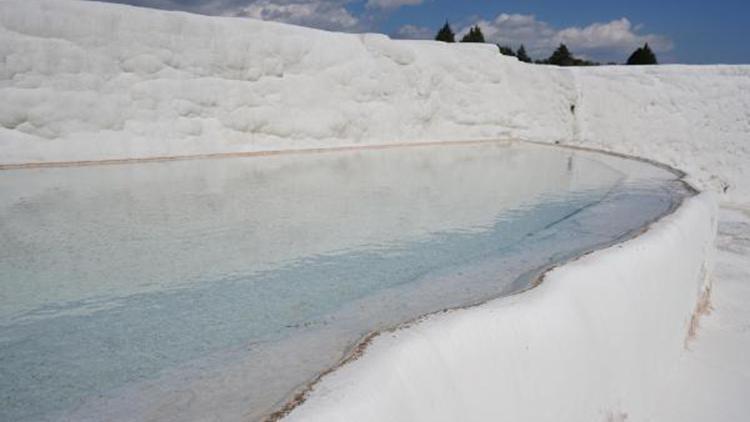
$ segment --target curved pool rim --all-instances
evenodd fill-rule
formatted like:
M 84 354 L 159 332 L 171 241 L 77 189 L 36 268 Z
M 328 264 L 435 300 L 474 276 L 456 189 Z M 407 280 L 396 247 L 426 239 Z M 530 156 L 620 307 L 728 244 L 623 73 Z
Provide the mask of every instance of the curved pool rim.
M 279 421 L 308 400 L 310 392 L 327 376 L 365 355 L 373 341 L 380 335 L 405 330 L 436 315 L 479 307 L 502 297 L 522 295 L 544 283 L 547 274 L 555 269 L 576 261 L 586 256 L 636 238 L 650 230 L 653 226 L 679 209 L 686 200 L 702 192 L 686 180 L 687 173 L 679 169 L 653 159 L 594 148 L 571 145 L 559 142 L 551 143 L 518 139 L 487 139 L 478 140 L 374 145 L 315 149 L 306 150 L 274 151 L 270 153 L 260 153 L 256 155 L 274 155 L 286 153 L 316 153 L 340 151 L 437 146 L 497 144 L 527 144 L 565 150 L 585 152 L 641 162 L 667 171 L 675 175 L 686 190 L 687 194 L 674 203 L 667 212 L 646 222 L 642 227 L 623 234 L 615 240 L 601 246 L 585 250 L 574 256 L 533 270 L 528 287 L 506 295 L 491 297 L 470 304 L 442 309 L 427 313 L 385 329 L 374 330 L 361 337 L 334 366 L 326 369 L 313 379 L 288 396 L 276 409 L 261 419 L 265 421 Z M 530 274 L 519 275 L 520 279 Z

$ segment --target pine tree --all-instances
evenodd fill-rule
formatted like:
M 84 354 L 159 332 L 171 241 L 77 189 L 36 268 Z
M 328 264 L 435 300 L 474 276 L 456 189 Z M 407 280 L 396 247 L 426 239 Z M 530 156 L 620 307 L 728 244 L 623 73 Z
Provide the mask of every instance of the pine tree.
M 477 25 L 472 27 L 468 33 L 461 39 L 461 43 L 462 42 L 485 43 L 485 39 L 480 27 Z
M 436 41 L 441 41 L 449 43 L 455 43 L 455 34 L 452 30 L 447 20 L 443 27 L 440 29 L 435 38 Z
M 507 46 L 501 46 L 500 44 L 496 44 L 499 49 L 500 53 L 507 56 L 512 56 L 512 57 L 516 56 L 516 54 L 513 49 Z
M 532 59 L 528 56 L 524 46 L 522 44 L 517 51 L 516 56 L 520 62 L 531 63 Z
M 657 60 L 655 55 L 647 43 L 644 46 L 644 47 L 636 49 L 627 60 L 627 65 L 654 65 L 658 64 Z
M 572 66 L 576 64 L 576 59 L 572 55 L 565 44 L 560 44 L 560 45 L 547 60 L 547 63 L 550 64 L 560 66 Z

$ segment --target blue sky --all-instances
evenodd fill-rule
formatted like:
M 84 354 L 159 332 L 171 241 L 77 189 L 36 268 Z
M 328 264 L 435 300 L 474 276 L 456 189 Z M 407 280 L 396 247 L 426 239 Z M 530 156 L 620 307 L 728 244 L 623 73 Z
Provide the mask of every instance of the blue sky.
M 511 0 L 497 1 L 485 0 L 463 1 L 437 0 L 108 0 L 117 2 L 164 9 L 181 10 L 212 15 L 245 16 L 347 32 L 383 32 L 395 38 L 431 38 L 445 20 L 449 20 L 455 31 L 460 33 L 472 24 L 479 24 L 489 41 L 506 44 L 516 48 L 523 43 L 534 58 L 546 58 L 560 42 L 564 42 L 578 56 L 604 62 L 623 62 L 632 50 L 646 42 L 650 44 L 662 62 L 697 63 L 750 63 L 750 0 L 636 0 L 606 1 L 584 0 Z

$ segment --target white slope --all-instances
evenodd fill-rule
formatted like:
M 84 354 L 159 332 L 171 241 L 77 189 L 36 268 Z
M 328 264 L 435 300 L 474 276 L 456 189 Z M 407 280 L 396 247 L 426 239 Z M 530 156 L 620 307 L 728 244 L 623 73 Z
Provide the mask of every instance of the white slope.
M 170 13 L 117 5 L 63 0 L 6 0 L 0 2 L 0 97 L 0 133 L 1 163 L 129 158 L 427 140 L 485 138 L 513 135 L 542 141 L 570 136 L 569 105 L 574 91 L 567 71 L 522 65 L 497 53 L 492 45 L 457 45 L 412 41 L 395 42 L 380 34 L 341 34 L 249 19 L 208 17 L 181 13 Z
M 721 210 L 717 243 L 717 253 L 712 290 L 712 312 L 703 318 L 696 338 L 689 342 L 663 392 L 659 395 L 662 401 L 654 417 L 654 421 L 674 421 L 687 422 L 712 421 L 739 422 L 748 420 L 750 412 L 750 330 L 750 249 L 750 208 L 726 208 Z
M 651 158 L 687 171 L 697 185 L 723 193 L 722 202 L 750 202 L 750 66 L 688 66 L 624 67 L 574 69 L 579 94 L 575 143 Z

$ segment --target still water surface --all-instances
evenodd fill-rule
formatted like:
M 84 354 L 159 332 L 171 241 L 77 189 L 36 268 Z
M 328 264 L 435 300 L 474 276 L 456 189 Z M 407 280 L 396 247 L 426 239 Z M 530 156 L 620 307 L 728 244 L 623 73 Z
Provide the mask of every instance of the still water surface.
M 674 174 L 647 164 L 591 153 L 533 145 L 500 143 L 457 145 L 65 168 L 0 171 L 0 420 L 236 420 L 262 417 L 322 370 L 332 366 L 364 335 L 441 309 L 469 305 L 522 290 L 541 268 L 616 241 L 669 211 L 687 192 Z

